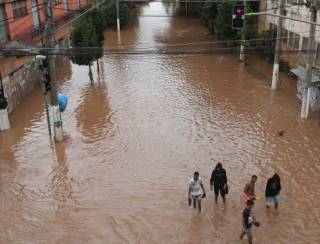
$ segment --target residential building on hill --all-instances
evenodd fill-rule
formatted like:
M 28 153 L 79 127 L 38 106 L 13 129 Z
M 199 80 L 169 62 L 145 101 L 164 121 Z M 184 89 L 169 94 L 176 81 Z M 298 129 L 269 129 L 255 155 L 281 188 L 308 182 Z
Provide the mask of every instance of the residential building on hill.
M 3 44 L 9 41 L 15 40 L 20 41 L 32 41 L 32 39 L 44 30 L 45 21 L 44 0 L 0 0 L 0 44 Z M 54 3 L 53 9 L 54 21 L 57 24 L 64 21 L 73 15 L 79 10 L 87 5 L 91 1 L 87 0 L 52 0 Z

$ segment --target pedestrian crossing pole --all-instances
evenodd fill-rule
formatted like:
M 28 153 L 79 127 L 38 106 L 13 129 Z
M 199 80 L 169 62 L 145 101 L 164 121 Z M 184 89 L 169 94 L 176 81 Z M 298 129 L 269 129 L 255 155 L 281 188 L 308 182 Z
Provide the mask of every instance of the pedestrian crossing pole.
M 245 45 L 246 33 L 246 21 L 244 18 L 243 25 L 241 32 L 241 41 L 240 52 L 240 56 L 239 58 L 241 62 L 245 62 L 245 47 L 246 43 Z M 243 2 L 244 8 L 244 12 L 246 13 L 248 8 L 247 7 L 247 1 L 245 1 Z

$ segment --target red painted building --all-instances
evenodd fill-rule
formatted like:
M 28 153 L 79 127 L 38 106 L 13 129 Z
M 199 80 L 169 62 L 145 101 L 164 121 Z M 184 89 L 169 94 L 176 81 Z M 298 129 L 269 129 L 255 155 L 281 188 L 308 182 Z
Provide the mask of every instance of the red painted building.
M 44 28 L 45 19 L 44 8 L 43 0 L 0 0 L 0 44 L 5 43 L 12 40 L 30 40 L 38 34 L 42 32 Z M 80 9 L 84 7 L 88 4 L 89 0 L 52 0 L 54 3 L 53 9 L 54 21 L 57 25 L 73 15 Z

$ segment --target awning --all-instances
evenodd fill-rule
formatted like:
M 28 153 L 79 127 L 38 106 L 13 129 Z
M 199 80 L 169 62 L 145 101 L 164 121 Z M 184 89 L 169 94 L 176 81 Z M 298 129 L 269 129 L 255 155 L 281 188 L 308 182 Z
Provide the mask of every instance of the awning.
M 290 70 L 291 72 L 292 73 L 297 76 L 297 77 L 303 81 L 304 81 L 306 74 L 306 69 L 304 67 L 300 66 L 297 66 L 299 67 Z M 312 76 L 312 80 L 311 82 L 313 83 L 320 82 L 320 76 L 313 73 Z

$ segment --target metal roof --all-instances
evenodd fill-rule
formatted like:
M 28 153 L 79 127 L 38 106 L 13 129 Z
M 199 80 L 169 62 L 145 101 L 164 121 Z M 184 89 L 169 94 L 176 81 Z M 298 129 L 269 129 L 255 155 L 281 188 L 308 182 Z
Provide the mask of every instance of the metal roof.
M 301 66 L 297 66 L 299 67 L 289 70 L 300 79 L 303 81 L 304 81 L 306 74 L 306 69 L 303 67 Z M 312 74 L 312 83 L 319 82 L 320 82 L 320 76 L 313 73 Z

